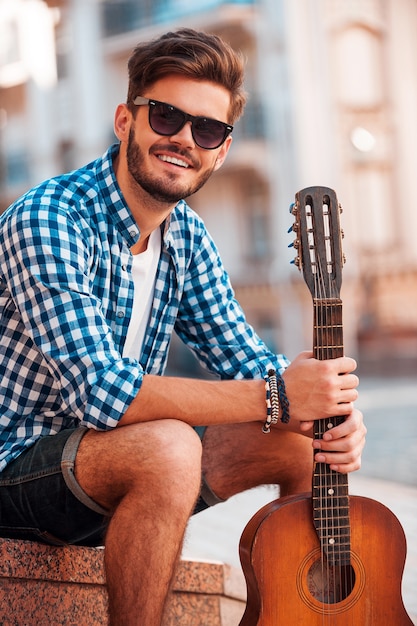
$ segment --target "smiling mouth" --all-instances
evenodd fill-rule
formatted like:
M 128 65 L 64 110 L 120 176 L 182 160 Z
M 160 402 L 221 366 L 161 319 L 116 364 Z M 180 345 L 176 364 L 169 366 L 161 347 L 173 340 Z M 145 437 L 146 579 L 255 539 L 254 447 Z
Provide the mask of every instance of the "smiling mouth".
M 165 155 L 158 155 L 158 158 L 163 161 L 183 168 L 190 168 L 189 164 L 179 158 Z

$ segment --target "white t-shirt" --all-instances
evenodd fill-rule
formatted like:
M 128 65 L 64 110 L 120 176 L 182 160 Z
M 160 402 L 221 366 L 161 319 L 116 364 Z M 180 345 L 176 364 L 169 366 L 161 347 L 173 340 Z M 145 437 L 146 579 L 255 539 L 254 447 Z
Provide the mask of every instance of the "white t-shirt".
M 140 356 L 144 337 L 152 305 L 156 274 L 161 248 L 161 233 L 160 228 L 156 228 L 149 236 L 147 249 L 139 254 L 133 255 L 132 266 L 132 277 L 134 285 L 134 294 L 132 314 L 128 329 L 125 345 L 123 351 L 123 357 L 129 357 L 137 360 Z

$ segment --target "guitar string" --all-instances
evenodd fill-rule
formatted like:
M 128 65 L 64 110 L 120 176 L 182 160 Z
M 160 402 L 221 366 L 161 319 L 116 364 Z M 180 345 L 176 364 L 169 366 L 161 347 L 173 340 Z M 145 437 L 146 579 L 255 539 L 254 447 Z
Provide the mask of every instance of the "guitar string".
M 333 482 L 333 474 L 329 467 L 324 465 L 320 474 L 322 482 L 320 486 L 320 503 L 323 517 L 323 508 L 325 524 L 322 532 L 322 568 L 324 572 L 322 578 L 324 586 L 323 599 L 327 605 L 337 601 L 337 585 L 335 565 L 335 546 L 333 542 L 335 538 L 334 517 L 332 509 L 332 498 L 337 491 Z M 319 291 L 319 304 L 317 325 L 320 336 L 317 344 L 320 351 L 319 358 L 324 359 L 332 358 L 331 348 L 334 344 L 332 311 L 332 307 L 324 304 L 326 295 L 326 285 L 328 277 L 327 258 L 323 268 L 319 255 L 317 272 Z M 331 424 L 330 420 L 319 420 L 320 437 L 322 440 L 328 426 Z M 322 620 L 324 624 L 326 612 L 323 605 Z M 328 292 L 327 297 L 332 298 L 332 293 Z M 326 549 L 323 543 L 326 542 Z
M 323 544 L 324 538 L 329 536 L 329 529 L 328 510 L 323 499 L 328 492 L 327 475 L 324 467 L 319 468 L 319 480 L 315 482 L 318 483 L 318 504 L 320 511 L 319 527 L 321 562 L 321 599 L 324 604 L 329 604 L 330 599 L 329 595 L 331 582 L 329 569 L 326 565 L 325 553 Z M 315 342 L 316 358 L 323 359 L 328 355 L 325 354 L 324 337 L 324 326 L 326 322 L 325 316 L 326 310 L 322 303 L 325 293 L 320 256 L 317 257 L 315 267 L 316 271 L 315 278 L 316 285 L 315 290 L 316 302 L 320 303 L 318 308 L 316 303 L 315 314 L 316 318 L 315 322 L 316 330 Z M 317 426 L 317 437 L 321 440 L 323 437 L 323 420 L 319 420 Z M 322 617 L 323 624 L 325 617 L 325 608 L 323 604 Z
M 341 522 L 345 525 L 348 520 L 345 516 L 346 510 L 345 499 L 348 495 L 341 489 L 344 485 L 344 478 L 340 473 L 329 470 L 328 472 L 324 472 L 325 481 L 319 487 L 322 506 L 324 497 L 325 518 L 326 522 L 324 526 L 325 537 L 334 539 L 336 543 L 331 546 L 332 556 L 332 566 L 327 568 L 326 587 L 327 603 L 340 601 L 348 596 L 353 587 L 354 582 L 353 578 L 354 574 L 352 568 L 345 564 L 343 553 L 346 549 L 346 541 L 348 529 L 339 527 Z M 320 304 L 320 308 L 315 314 L 320 316 L 316 321 L 316 346 L 322 350 L 317 358 L 334 358 L 334 347 L 343 347 L 342 328 L 337 315 L 338 311 L 336 305 L 323 306 L 326 280 L 323 279 L 323 269 L 319 257 L 316 261 L 316 293 L 317 299 Z M 341 508 L 343 503 L 344 515 L 342 521 L 338 515 L 339 525 L 336 530 L 334 523 L 335 515 L 329 515 L 330 503 L 333 507 Z M 326 431 L 325 421 L 320 421 L 319 435 L 321 439 Z M 333 299 L 337 297 L 333 283 L 330 279 L 330 292 L 328 296 Z M 330 337 L 330 342 L 323 342 L 324 329 L 328 330 L 325 336 Z M 323 571 L 325 556 L 322 547 L 322 569 Z M 325 272 L 329 270 L 326 263 Z M 324 580 L 324 574 L 322 570 L 322 580 Z M 322 333 L 320 338 L 318 332 Z M 323 535 L 323 528 L 320 533 Z
M 340 505 L 341 498 L 340 481 L 340 474 L 329 469 L 319 475 L 326 477 L 319 487 L 321 510 L 324 502 L 325 518 L 324 533 L 327 543 L 327 550 L 332 552 L 331 565 L 327 561 L 327 567 L 325 567 L 325 556 L 323 546 L 321 544 L 322 570 L 322 581 L 326 580 L 324 596 L 328 604 L 332 602 L 338 602 L 347 595 L 347 577 L 342 578 L 342 553 L 343 547 L 341 543 L 342 531 L 339 526 L 337 533 L 335 526 L 335 516 L 333 510 L 335 505 Z M 328 307 L 323 305 L 328 279 L 330 283 L 328 297 L 335 298 L 332 282 L 329 275 L 331 269 L 326 262 L 325 269 L 321 266 L 320 255 L 316 261 L 316 292 L 317 300 L 320 304 L 320 309 L 316 311 L 316 347 L 322 351 L 317 357 L 322 359 L 334 358 L 334 347 L 343 345 L 340 336 L 341 329 L 340 325 L 336 328 L 337 317 L 335 307 L 331 303 Z M 319 437 L 322 438 L 330 421 L 319 421 Z M 330 341 L 324 342 L 324 329 L 326 329 L 326 336 Z M 321 528 L 321 535 L 323 538 L 323 528 Z M 323 268 L 327 275 L 323 275 Z M 323 575 L 326 570 L 326 577 Z
M 330 513 L 332 521 L 331 528 L 331 535 L 335 543 L 332 546 L 332 586 L 333 602 L 336 603 L 342 600 L 346 591 L 343 587 L 344 581 L 341 579 L 342 575 L 342 530 L 340 526 L 341 522 L 341 479 L 342 475 L 338 472 L 329 469 L 328 473 L 330 480 L 330 486 L 327 503 L 331 509 Z M 326 314 L 330 318 L 326 320 L 326 328 L 330 328 L 330 339 L 327 357 L 330 358 L 337 356 L 341 356 L 340 349 L 342 345 L 341 327 L 338 323 L 338 315 L 339 311 L 336 302 L 336 295 L 334 285 L 329 274 L 327 275 L 330 280 L 330 297 L 333 301 L 330 306 L 326 307 Z M 328 272 L 334 270 L 333 266 L 326 268 Z

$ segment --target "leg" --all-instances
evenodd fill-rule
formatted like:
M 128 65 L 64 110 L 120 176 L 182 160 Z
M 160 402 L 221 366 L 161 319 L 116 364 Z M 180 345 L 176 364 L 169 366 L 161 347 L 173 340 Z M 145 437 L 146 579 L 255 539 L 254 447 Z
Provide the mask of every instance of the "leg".
M 313 462 L 313 452 L 310 438 L 292 432 L 273 429 L 267 435 L 262 433 L 260 423 L 253 423 L 209 426 L 206 430 L 203 441 L 203 473 L 211 489 L 219 498 L 226 499 L 242 491 L 265 484 L 280 484 L 280 496 L 311 491 L 311 485 Z
M 121 427 L 105 433 L 93 431 L 86 434 L 80 444 L 76 459 L 76 475 L 78 482 L 90 497 L 112 512 L 105 543 L 106 549 L 105 555 L 106 573 L 109 596 L 110 622 L 112 626 L 135 626 L 139 624 L 160 625 L 175 568 L 180 555 L 185 528 L 199 492 L 201 477 L 201 443 L 195 432 L 183 423 L 172 420 L 159 421 Z

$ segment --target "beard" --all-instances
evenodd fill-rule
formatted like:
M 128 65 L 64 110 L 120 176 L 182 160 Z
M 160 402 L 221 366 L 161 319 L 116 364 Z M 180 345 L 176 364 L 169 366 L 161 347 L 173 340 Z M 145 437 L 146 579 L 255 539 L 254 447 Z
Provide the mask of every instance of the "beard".
M 214 166 L 210 169 L 203 172 L 192 185 L 184 185 L 177 182 L 177 178 L 174 173 L 170 175 L 168 174 L 163 177 L 157 177 L 145 171 L 145 161 L 144 154 L 137 142 L 135 138 L 133 129 L 130 129 L 127 150 L 127 167 L 130 175 L 136 183 L 156 201 L 169 204 L 177 203 L 182 199 L 186 198 L 197 192 L 207 181 L 213 172 Z M 169 145 L 169 151 L 180 156 L 185 156 L 185 152 L 180 150 L 174 145 Z M 187 158 L 191 158 L 196 167 L 198 164 L 188 153 Z

